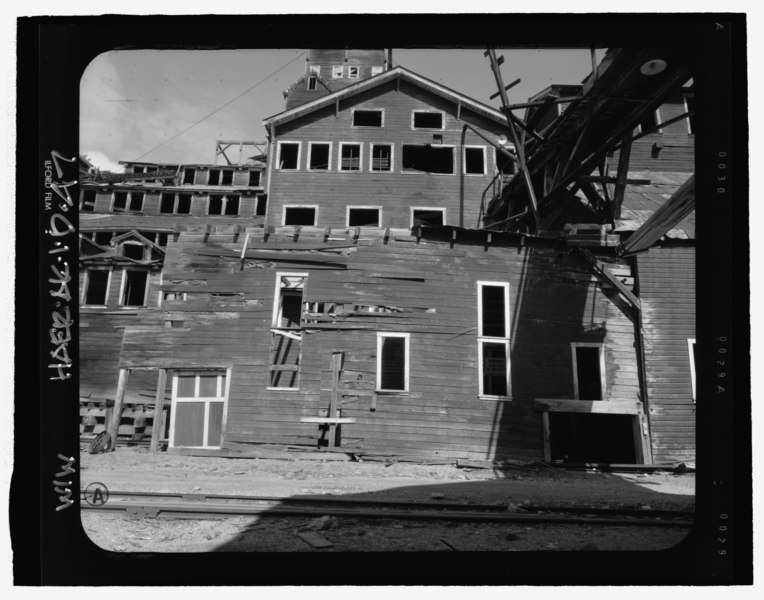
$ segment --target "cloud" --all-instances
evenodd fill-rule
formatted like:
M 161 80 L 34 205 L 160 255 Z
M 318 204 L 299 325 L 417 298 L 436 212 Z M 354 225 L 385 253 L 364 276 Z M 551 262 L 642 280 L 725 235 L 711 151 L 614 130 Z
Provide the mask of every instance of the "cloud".
M 94 166 L 103 171 L 108 171 L 118 173 L 124 172 L 124 165 L 121 165 L 111 159 L 103 153 L 98 151 L 89 150 L 82 153 Z

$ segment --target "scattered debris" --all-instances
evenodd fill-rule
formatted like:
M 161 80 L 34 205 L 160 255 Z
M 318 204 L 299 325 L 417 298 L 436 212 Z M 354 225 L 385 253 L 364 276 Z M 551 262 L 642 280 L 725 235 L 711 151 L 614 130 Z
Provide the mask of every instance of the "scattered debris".
M 316 519 L 315 519 L 308 524 L 307 529 L 318 531 L 330 530 L 339 528 L 339 523 L 338 519 L 332 516 L 325 515 L 321 517 Z
M 448 547 L 453 551 L 458 551 L 456 548 L 444 539 L 441 538 L 440 541 Z
M 297 536 L 314 548 L 320 549 L 323 548 L 333 547 L 333 544 L 320 535 L 316 533 L 312 532 L 298 532 Z

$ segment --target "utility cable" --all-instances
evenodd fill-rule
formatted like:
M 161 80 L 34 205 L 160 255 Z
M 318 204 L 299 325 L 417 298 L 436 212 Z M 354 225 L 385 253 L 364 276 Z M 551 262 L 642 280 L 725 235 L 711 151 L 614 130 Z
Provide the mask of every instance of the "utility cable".
M 213 115 L 217 113 L 243 96 L 248 93 L 253 89 L 284 69 L 307 53 L 303 52 L 275 71 L 271 73 L 232 99 L 206 115 L 191 125 L 180 132 L 164 141 L 136 158 L 131 162 L 136 162 L 147 155 L 187 132 Z

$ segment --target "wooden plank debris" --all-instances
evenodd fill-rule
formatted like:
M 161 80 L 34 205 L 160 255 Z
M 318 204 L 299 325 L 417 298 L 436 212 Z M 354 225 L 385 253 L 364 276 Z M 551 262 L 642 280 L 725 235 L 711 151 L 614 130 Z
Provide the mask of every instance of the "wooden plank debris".
M 297 536 L 314 548 L 319 549 L 333 547 L 333 544 L 325 538 L 319 534 L 314 532 L 298 532 Z

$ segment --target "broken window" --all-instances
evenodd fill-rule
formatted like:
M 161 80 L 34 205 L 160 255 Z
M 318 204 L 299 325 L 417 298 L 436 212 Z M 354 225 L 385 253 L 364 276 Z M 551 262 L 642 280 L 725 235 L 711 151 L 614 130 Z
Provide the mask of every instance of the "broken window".
M 362 110 L 360 109 L 353 112 L 353 126 L 379 127 L 383 126 L 383 110 Z
M 144 194 L 141 192 L 130 192 L 118 191 L 114 193 L 113 212 L 141 212 L 143 208 L 143 204 Z
M 309 170 L 329 170 L 331 143 L 320 143 L 310 143 L 309 148 Z
M 360 70 L 359 66 L 349 66 L 348 69 L 348 78 L 352 79 L 359 78 L 360 74 Z
M 145 306 L 148 277 L 148 271 L 125 270 L 123 277 L 123 289 L 120 302 L 121 306 Z
M 343 69 L 344 71 L 343 65 L 334 65 L 332 69 L 332 77 L 335 78 L 342 78 L 343 76 Z
M 80 210 L 84 212 L 90 212 L 94 211 L 96 199 L 96 190 L 84 190 L 82 194 L 80 206 Z
M 124 257 L 139 261 L 144 260 L 145 253 L 144 252 L 146 248 L 143 244 L 136 242 L 124 242 L 122 245 L 122 254 Z
M 392 169 L 392 145 L 388 144 L 371 144 L 371 171 L 378 172 L 390 172 Z
M 454 174 L 454 148 L 452 147 L 429 145 L 402 145 L 402 167 L 403 171 L 416 172 L 423 172 L 449 174 Z
M 340 143 L 340 171 L 360 171 L 361 165 L 361 144 Z
M 302 335 L 300 330 L 302 321 L 303 303 L 303 295 L 307 274 L 298 274 L 278 273 L 275 293 L 272 326 L 272 335 L 271 358 L 269 369 L 269 387 L 279 389 L 297 389 Z
M 696 351 L 696 340 L 690 337 L 688 340 L 689 359 L 691 379 L 692 389 L 692 394 L 693 402 L 696 402 L 696 364 L 697 360 Z
M 316 216 L 317 208 L 314 206 L 284 206 L 284 225 L 299 226 L 315 226 L 316 222 Z
M 195 168 L 185 168 L 184 171 L 183 184 L 194 184 L 195 180 L 195 176 L 196 170 Z
M 229 185 L 227 186 L 233 185 L 233 176 L 234 172 L 233 169 L 225 169 L 221 171 L 221 185 Z
M 127 206 L 128 192 L 115 192 L 114 195 L 113 206 L 112 208 L 113 212 L 124 212 Z
M 133 173 L 137 174 L 141 174 L 144 173 L 144 167 L 142 166 L 134 166 L 133 169 Z
M 94 234 L 93 241 L 98 244 L 104 246 L 110 244 L 112 239 L 113 233 L 109 231 L 103 232 L 95 232 Z
M 300 144 L 293 142 L 279 142 L 279 158 L 277 162 L 279 169 L 286 170 L 297 170 L 299 162 L 299 154 Z
M 381 219 L 380 217 L 381 209 L 377 207 L 348 207 L 347 218 L 347 227 L 364 226 L 376 227 L 380 226 Z
M 107 306 L 107 301 L 109 284 L 111 271 L 107 269 L 88 269 L 85 274 L 83 298 L 83 304 L 90 306 Z
M 418 128 L 435 129 L 443 129 L 443 112 L 423 111 L 413 111 L 413 128 L 418 129 Z
M 484 282 L 478 281 L 478 360 L 480 373 L 479 382 L 479 397 L 509 397 L 510 384 L 509 351 L 509 284 L 504 282 Z
M 172 404 L 170 414 L 170 447 L 190 447 L 219 448 L 222 442 L 223 420 L 227 395 L 227 371 L 220 370 L 199 372 L 181 371 L 174 375 L 172 386 Z
M 445 224 L 445 209 L 439 208 L 412 208 L 412 227 L 416 227 L 420 225 L 429 226 L 441 226 Z
M 574 398 L 582 400 L 603 400 L 605 386 L 604 377 L 604 359 L 603 348 L 601 344 L 572 343 L 573 359 L 574 389 Z
M 465 174 L 478 174 L 482 175 L 486 173 L 485 166 L 485 147 L 464 147 L 464 170 Z
M 376 390 L 381 391 L 408 391 L 409 379 L 409 340 L 410 334 L 404 333 L 378 332 L 377 337 L 377 367 Z
M 260 186 L 261 174 L 259 170 L 250 170 L 249 173 L 249 180 L 248 185 L 251 187 L 256 187 Z

